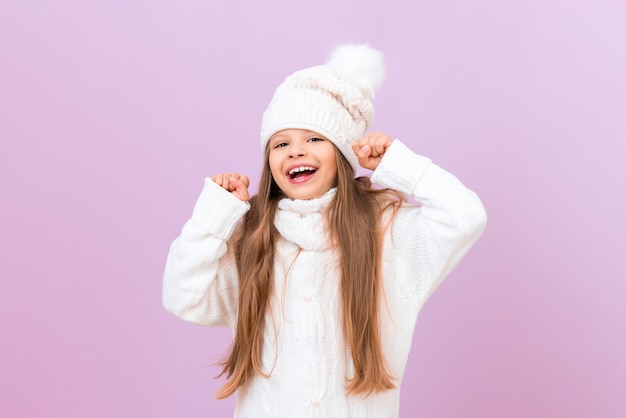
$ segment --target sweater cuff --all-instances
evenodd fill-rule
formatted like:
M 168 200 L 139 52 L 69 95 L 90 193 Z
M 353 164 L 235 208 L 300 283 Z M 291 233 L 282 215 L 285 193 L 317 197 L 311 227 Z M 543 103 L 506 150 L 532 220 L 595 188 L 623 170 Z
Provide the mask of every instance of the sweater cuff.
M 412 194 L 428 168 L 432 164 L 429 158 L 416 154 L 403 144 L 400 140 L 395 139 L 385 153 L 378 166 L 371 177 L 372 182 L 382 186 L 408 194 Z
M 241 218 L 246 214 L 250 207 L 248 202 L 242 201 L 218 185 L 209 178 L 205 178 L 203 190 L 197 200 L 191 218 L 191 220 L 216 237 L 226 240 L 230 237 Z

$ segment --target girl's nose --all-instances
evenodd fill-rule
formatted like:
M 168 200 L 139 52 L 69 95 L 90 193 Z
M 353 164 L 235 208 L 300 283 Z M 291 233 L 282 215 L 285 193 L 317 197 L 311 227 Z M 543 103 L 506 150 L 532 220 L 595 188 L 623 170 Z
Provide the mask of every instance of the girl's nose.
M 297 144 L 295 144 L 291 147 L 290 152 L 290 157 L 300 157 L 305 156 L 306 152 L 305 148 L 301 145 Z

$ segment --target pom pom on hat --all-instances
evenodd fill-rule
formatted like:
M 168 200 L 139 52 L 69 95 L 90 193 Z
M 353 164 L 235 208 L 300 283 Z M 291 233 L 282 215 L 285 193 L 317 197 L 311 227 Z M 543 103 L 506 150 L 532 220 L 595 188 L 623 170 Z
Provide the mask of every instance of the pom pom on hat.
M 288 76 L 277 89 L 268 108 L 264 113 L 261 130 L 261 143 L 263 151 L 272 135 L 284 129 L 296 128 L 314 131 L 328 138 L 342 153 L 350 163 L 356 173 L 358 166 L 358 160 L 351 147 L 352 143 L 366 133 L 373 120 L 374 110 L 371 100 L 384 79 L 385 71 L 381 53 L 366 45 L 340 45 L 334 50 L 326 64 L 298 71 Z
M 326 64 L 330 68 L 334 70 L 339 76 L 354 83 L 366 96 L 373 98 L 375 92 L 380 86 L 385 76 L 385 70 L 382 57 L 382 53 L 373 49 L 366 45 L 352 45 L 348 44 L 339 46 L 334 50 Z

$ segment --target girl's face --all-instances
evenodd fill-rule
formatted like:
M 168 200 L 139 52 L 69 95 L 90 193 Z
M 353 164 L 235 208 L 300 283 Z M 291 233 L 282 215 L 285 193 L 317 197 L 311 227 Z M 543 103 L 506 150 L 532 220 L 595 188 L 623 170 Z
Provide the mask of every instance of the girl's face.
M 335 148 L 331 142 L 323 136 L 312 131 L 300 129 L 287 129 L 278 132 L 271 137 L 268 144 L 269 150 L 269 166 L 274 180 L 281 190 L 291 199 L 311 199 L 320 196 L 336 185 L 337 171 L 335 156 Z

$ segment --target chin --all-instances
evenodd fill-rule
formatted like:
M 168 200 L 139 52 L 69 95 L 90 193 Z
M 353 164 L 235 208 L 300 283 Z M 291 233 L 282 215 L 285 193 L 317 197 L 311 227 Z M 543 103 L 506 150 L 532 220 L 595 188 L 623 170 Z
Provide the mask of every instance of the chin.
M 321 196 L 326 192 L 324 191 L 313 191 L 297 190 L 295 191 L 290 191 L 285 193 L 288 197 L 292 199 L 305 200 L 313 199 Z

